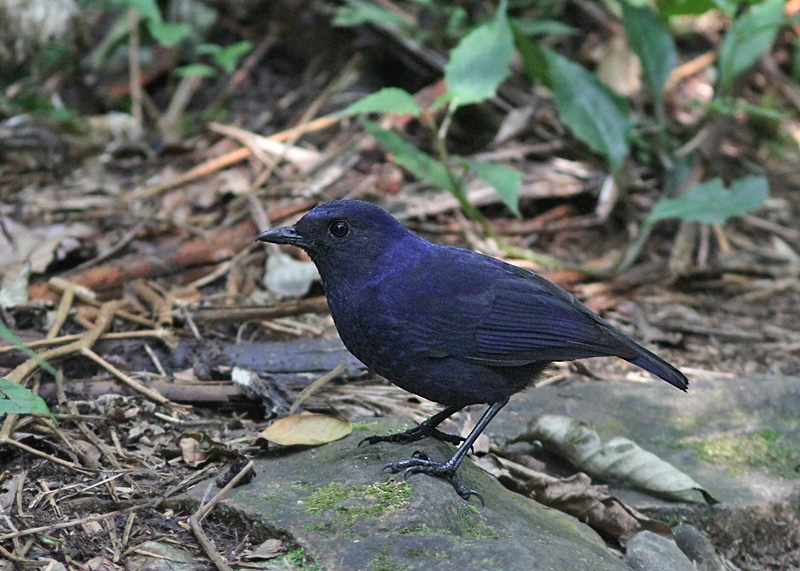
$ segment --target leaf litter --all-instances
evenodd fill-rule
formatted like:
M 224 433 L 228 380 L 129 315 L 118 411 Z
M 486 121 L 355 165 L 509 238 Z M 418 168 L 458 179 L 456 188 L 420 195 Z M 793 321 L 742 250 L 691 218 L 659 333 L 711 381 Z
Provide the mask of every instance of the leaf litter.
M 63 378 L 50 378 L 11 345 L 0 347 L 1 375 L 47 394 L 58 425 L 42 416 L 6 415 L 0 435 L 5 468 L 0 476 L 0 505 L 15 528 L 0 529 L 0 546 L 22 560 L 52 557 L 46 538 L 60 542 L 57 557 L 88 564 L 111 546 L 113 565 L 119 565 L 128 549 L 147 540 L 174 540 L 204 557 L 184 512 L 166 510 L 158 503 L 222 469 L 230 458 L 256 453 L 249 443 L 271 417 L 286 413 L 302 390 L 331 367 L 290 374 L 247 367 L 265 380 L 256 400 L 230 389 L 232 364 L 218 356 L 243 343 L 291 339 L 298 330 L 328 339 L 336 336 L 316 286 L 299 302 L 278 302 L 262 290 L 266 255 L 251 242 L 265 223 L 288 223 L 319 201 L 344 197 L 378 199 L 412 227 L 442 242 L 464 245 L 475 232 L 471 224 L 455 216 L 457 203 L 450 194 L 416 183 L 354 123 L 326 113 L 351 96 L 347 77 L 337 77 L 343 54 L 332 48 L 330 65 L 293 61 L 283 52 L 268 55 L 259 71 L 273 80 L 252 81 L 232 105 L 232 120 L 241 119 L 239 129 L 214 128 L 160 155 L 97 132 L 92 153 L 70 163 L 66 175 L 49 168 L 50 158 L 27 170 L 3 163 L 0 215 L 5 235 L 19 238 L 16 245 L 4 240 L 8 261 L 24 261 L 37 245 L 25 302 L 17 295 L 2 319 L 20 338 L 62 370 Z M 665 356 L 687 366 L 696 381 L 716 375 L 759 372 L 800 373 L 798 251 L 798 194 L 785 163 L 767 158 L 773 191 L 759 212 L 708 230 L 692 230 L 692 222 L 679 223 L 685 245 L 678 249 L 664 222 L 643 257 L 626 273 L 601 284 L 569 278 L 575 292 L 604 309 L 606 316 L 663 343 Z M 581 264 L 607 266 L 628 247 L 628 222 L 592 214 L 606 170 L 565 134 L 552 100 L 536 100 L 536 125 L 488 152 L 498 160 L 525 167 L 521 190 L 523 221 L 514 221 L 495 192 L 477 179 L 467 189 L 470 201 L 489 214 L 508 240 Z M 593 522 L 610 539 L 623 542 L 644 520 L 579 474 L 564 482 L 547 475 L 535 476 L 500 458 L 509 487 L 567 507 L 578 517 Z M 420 421 L 439 409 L 359 371 L 350 370 L 309 396 L 303 408 L 338 419 L 397 413 Z M 230 562 L 273 537 L 241 536 L 212 517 L 203 523 Z M 629 208 L 646 215 L 657 201 L 657 175 L 647 170 L 636 171 L 625 199 Z M 556 365 L 551 382 L 574 382 L 582 372 L 595 379 L 630 377 L 611 360 L 576 366 Z M 738 159 L 750 149 L 744 128 L 714 149 L 722 160 L 731 148 Z M 673 86 L 676 102 L 708 90 L 701 73 Z M 505 107 L 516 110 L 530 103 L 511 84 L 497 92 Z M 697 108 L 680 108 L 686 126 L 705 117 Z M 477 138 L 466 122 L 454 145 Z M 278 33 L 283 45 L 291 47 L 293 34 L 287 26 Z M 280 554 L 293 546 L 272 542 L 264 552 Z M 496 253 L 494 244 L 476 237 L 472 244 Z M 674 248 L 676 262 L 665 269 L 664 259 Z M 39 138 L 44 151 L 56 137 Z M 563 276 L 546 268 L 536 269 L 547 276 Z M 186 396 L 207 391 L 205 401 Z M 56 147 L 44 158 L 64 155 Z M 26 549 L 18 540 L 34 539 Z

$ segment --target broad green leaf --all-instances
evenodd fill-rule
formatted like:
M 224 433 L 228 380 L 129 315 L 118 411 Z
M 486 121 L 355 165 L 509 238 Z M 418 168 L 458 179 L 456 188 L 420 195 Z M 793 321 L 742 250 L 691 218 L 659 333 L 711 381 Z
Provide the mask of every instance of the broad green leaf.
M 0 378 L 0 418 L 7 414 L 39 414 L 48 416 L 53 418 L 44 400 L 30 390 L 8 380 L 4 378 Z
M 564 416 L 546 414 L 535 419 L 530 428 L 530 438 L 540 441 L 545 448 L 562 456 L 575 466 L 593 476 L 625 482 L 648 492 L 677 501 L 697 501 L 698 492 L 709 505 L 719 503 L 708 491 L 690 477 L 670 464 L 625 438 L 617 437 L 603 443 L 597 433 L 585 424 Z
M 37 354 L 25 345 L 23 341 L 15 334 L 0 320 L 0 338 L 13 345 L 32 359 L 36 360 L 39 366 L 54 376 L 58 376 L 58 373 L 50 364 L 45 361 Z
M 515 45 L 520 54 L 525 71 L 528 77 L 532 81 L 539 81 L 550 88 L 550 79 L 547 70 L 547 62 L 542 49 L 539 45 L 531 40 L 523 33 L 515 27 L 513 29 Z
M 561 119 L 574 135 L 608 160 L 613 176 L 618 176 L 629 152 L 628 133 L 632 123 L 624 101 L 616 96 L 591 73 L 579 65 L 548 49 L 541 49 L 547 64 L 547 74 L 555 102 Z
M 764 176 L 749 176 L 736 181 L 726 190 L 721 179 L 715 178 L 692 187 L 675 199 L 667 198 L 660 200 L 653 209 L 646 221 L 651 224 L 664 219 L 677 218 L 685 221 L 715 224 L 723 224 L 729 219 L 758 209 L 769 196 L 769 184 Z
M 522 217 L 519 208 L 519 190 L 522 178 L 521 173 L 517 170 L 507 166 L 493 163 L 481 163 L 464 159 L 460 161 L 474 171 L 479 177 L 487 182 L 497 191 L 503 202 L 517 217 Z
M 635 7 L 626 2 L 622 2 L 622 19 L 631 47 L 639 58 L 656 102 L 659 118 L 663 117 L 663 102 L 662 91 L 669 75 L 677 62 L 677 52 L 673 38 L 654 11 L 648 7 Z
M 351 0 L 336 9 L 332 22 L 333 26 L 344 27 L 352 27 L 359 26 L 364 24 L 373 23 L 385 26 L 402 27 L 408 26 L 406 21 L 395 13 L 371 2 L 367 2 L 355 0 Z
M 190 33 L 191 29 L 190 25 L 186 24 L 173 24 L 149 20 L 148 23 L 148 29 L 154 40 L 158 43 L 168 47 L 174 46 L 178 43 Z
M 203 64 L 190 64 L 176 68 L 177 73 L 182 76 L 191 77 L 213 77 L 217 72 L 213 67 Z
M 212 56 L 215 62 L 227 73 L 232 73 L 236 70 L 239 60 L 252 49 L 252 42 L 248 41 L 241 41 L 224 47 L 220 47 Z
M 730 88 L 735 78 L 750 68 L 755 61 L 766 51 L 771 47 L 779 30 L 786 22 L 784 15 L 784 0 L 765 0 L 764 2 L 754 5 L 744 14 L 735 20 L 724 36 L 719 55 L 720 83 L 724 90 Z
M 155 22 L 159 23 L 163 21 L 161 12 L 155 0 L 124 0 L 125 5 L 138 11 L 141 16 L 148 22 Z
M 382 146 L 389 152 L 393 154 L 395 162 L 411 171 L 417 178 L 431 182 L 436 187 L 454 192 L 454 189 L 448 171 L 445 167 L 429 155 L 418 149 L 412 144 L 406 141 L 395 132 L 383 129 L 376 123 L 364 120 L 362 122 L 365 128 L 376 140 Z
M 683 15 L 701 15 L 717 7 L 716 3 L 711 0 L 655 0 L 656 7 L 661 16 L 666 19 L 672 16 Z
M 344 115 L 362 113 L 390 113 L 420 115 L 421 110 L 411 94 L 402 89 L 396 88 L 384 88 L 377 92 L 367 96 L 349 106 L 339 114 Z
M 216 56 L 223 49 L 221 45 L 215 44 L 200 44 L 194 49 L 199 54 Z
M 450 60 L 445 67 L 445 82 L 456 106 L 461 106 L 481 102 L 495 95 L 498 87 L 511 73 L 510 65 L 514 50 L 512 33 L 506 16 L 506 0 L 501 0 L 495 17 L 492 21 L 477 28 L 464 37 L 450 53 Z
M 282 445 L 319 445 L 338 440 L 352 433 L 352 424 L 331 416 L 320 414 L 299 414 L 274 421 L 267 429 L 261 432 L 260 436 L 272 442 Z
M 545 35 L 549 37 L 569 36 L 578 35 L 581 31 L 558 20 L 531 20 L 515 18 L 511 20 L 512 28 L 528 37 Z

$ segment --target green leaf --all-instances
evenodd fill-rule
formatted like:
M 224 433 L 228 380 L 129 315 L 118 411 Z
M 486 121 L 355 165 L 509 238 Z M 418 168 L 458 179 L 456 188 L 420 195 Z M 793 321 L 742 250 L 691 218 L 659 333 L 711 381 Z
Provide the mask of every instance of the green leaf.
M 390 113 L 419 115 L 422 111 L 411 94 L 402 89 L 396 88 L 384 88 L 377 92 L 369 95 L 354 103 L 341 112 L 340 115 L 356 114 L 361 113 Z
M 754 5 L 744 14 L 735 20 L 724 36 L 719 55 L 720 83 L 725 90 L 729 89 L 737 76 L 749 69 L 756 60 L 767 50 L 771 47 L 779 30 L 786 22 L 784 15 L 784 0 L 767 0 L 759 4 Z
M 378 24 L 384 26 L 388 25 L 394 27 L 405 27 L 408 25 L 404 19 L 393 12 L 371 2 L 366 2 L 351 0 L 349 2 L 337 8 L 332 21 L 333 25 L 339 27 L 353 27 L 371 23 Z
M 669 75 L 677 62 L 677 52 L 673 38 L 654 11 L 648 7 L 641 8 L 632 6 L 627 2 L 622 2 L 622 19 L 631 47 L 640 59 L 645 75 L 650 86 L 655 100 L 659 118 L 663 118 L 663 97 L 662 91 Z
M 138 11 L 139 13 L 148 23 L 153 22 L 160 23 L 164 21 L 160 10 L 155 0 L 124 0 L 125 5 Z
M 23 341 L 16 335 L 0 320 L 0 338 L 11 344 L 31 358 L 37 361 L 38 365 L 54 376 L 58 376 L 58 373 L 50 364 L 45 361 L 37 354 L 25 345 Z
M 655 0 L 656 7 L 661 16 L 666 19 L 672 16 L 681 15 L 701 15 L 715 8 L 717 4 L 711 0 Z
M 30 390 L 8 380 L 4 378 L 0 378 L 0 417 L 6 414 L 39 414 L 53 417 L 43 399 Z
M 156 42 L 167 47 L 172 47 L 178 43 L 190 33 L 191 29 L 190 24 L 173 24 L 161 22 L 157 22 L 150 20 L 148 23 L 148 30 Z
M 461 158 L 460 162 L 474 171 L 479 177 L 487 182 L 497 191 L 503 202 L 518 218 L 522 216 L 519 210 L 519 190 L 521 183 L 522 177 L 521 173 L 517 170 L 507 166 L 493 163 L 481 163 Z
M 651 224 L 664 219 L 677 218 L 685 221 L 715 224 L 723 224 L 729 219 L 758 209 L 769 196 L 769 183 L 764 176 L 748 176 L 735 181 L 729 189 L 725 189 L 720 178 L 715 178 L 692 187 L 675 199 L 667 198 L 660 200 L 653 209 L 646 222 Z
M 510 65 L 514 50 L 512 33 L 506 16 L 506 0 L 501 0 L 494 20 L 477 28 L 463 38 L 450 54 L 450 60 L 445 67 L 445 82 L 456 106 L 461 106 L 481 102 L 495 95 L 498 87 L 511 73 Z
M 186 77 L 211 77 L 217 74 L 217 71 L 212 67 L 205 64 L 190 64 L 176 68 L 177 73 Z
M 546 86 L 550 87 L 550 79 L 547 70 L 548 66 L 542 49 L 539 45 L 532 41 L 524 34 L 515 27 L 513 29 L 515 43 L 518 51 L 519 51 L 526 74 L 531 81 L 539 81 Z
M 362 120 L 364 127 L 376 140 L 382 146 L 389 152 L 393 154 L 396 163 L 406 168 L 418 178 L 430 182 L 439 188 L 455 192 L 448 170 L 431 156 L 418 149 L 412 144 L 406 141 L 395 132 L 382 129 L 378 124 L 366 120 Z
M 252 42 L 248 41 L 241 41 L 220 49 L 213 55 L 214 60 L 226 73 L 230 74 L 237 70 L 239 59 L 252 50 Z
M 567 25 L 560 21 L 543 19 L 543 20 L 514 18 L 511 21 L 512 28 L 518 32 L 528 37 L 545 35 L 550 37 L 567 36 L 573 36 L 581 33 L 577 28 Z
M 573 134 L 595 151 L 603 155 L 609 162 L 613 176 L 618 176 L 629 152 L 628 133 L 632 124 L 624 100 L 616 96 L 591 73 L 579 65 L 548 49 L 541 49 L 547 65 L 547 75 L 560 118 Z
M 196 47 L 196 51 L 198 54 L 215 56 L 223 50 L 222 46 L 215 44 L 201 44 Z

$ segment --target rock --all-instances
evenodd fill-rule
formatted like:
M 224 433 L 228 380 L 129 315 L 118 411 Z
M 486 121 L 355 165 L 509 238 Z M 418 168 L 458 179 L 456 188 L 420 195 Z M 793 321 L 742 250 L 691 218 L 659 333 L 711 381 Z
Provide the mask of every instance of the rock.
M 638 571 L 697 571 L 695 566 L 673 541 L 649 531 L 642 531 L 635 535 L 628 543 L 625 559 L 632 568 Z
M 152 541 L 148 541 L 134 548 L 134 554 L 126 561 L 126 571 L 202 571 L 208 568 L 206 563 L 198 561 L 193 555 L 173 545 Z
M 692 524 L 682 523 L 672 528 L 673 535 L 678 546 L 689 559 L 694 562 L 699 571 L 726 571 L 726 567 L 716 552 L 708 536 Z
M 627 437 L 692 477 L 723 503 L 713 506 L 697 503 L 676 503 L 662 500 L 619 483 L 610 482 L 610 493 L 629 505 L 655 518 L 673 522 L 690 521 L 708 533 L 718 551 L 746 566 L 800 550 L 800 535 L 794 532 L 800 524 L 800 474 L 795 470 L 800 463 L 800 424 L 797 420 L 800 407 L 800 377 L 753 375 L 726 379 L 693 381 L 687 394 L 677 391 L 662 382 L 581 382 L 561 386 L 549 385 L 516 395 L 487 428 L 488 437 L 501 446 L 525 432 L 530 420 L 544 413 L 565 415 L 589 423 L 605 441 L 617 435 Z M 556 464 L 551 457 L 546 459 L 549 471 L 553 465 L 561 476 L 575 474 L 575 468 Z
M 462 500 L 447 482 L 421 474 L 404 477 L 381 472 L 388 461 L 409 457 L 417 449 L 425 450 L 434 459 L 448 459 L 455 447 L 432 439 L 409 444 L 382 443 L 358 447 L 358 443 L 367 436 L 406 429 L 395 420 L 383 419 L 375 422 L 356 424 L 353 434 L 337 442 L 256 460 L 257 478 L 248 485 L 233 489 L 219 506 L 233 524 L 243 518 L 258 523 L 247 529 L 266 528 L 278 535 L 286 535 L 328 571 L 383 569 L 499 569 L 515 571 L 579 569 L 583 571 L 604 570 L 630 571 L 630 567 L 611 553 L 596 533 L 577 520 L 505 489 L 492 477 L 466 460 L 458 472 L 464 484 L 482 493 L 486 506 Z M 189 496 L 197 502 L 207 492 L 208 482 L 193 489 Z

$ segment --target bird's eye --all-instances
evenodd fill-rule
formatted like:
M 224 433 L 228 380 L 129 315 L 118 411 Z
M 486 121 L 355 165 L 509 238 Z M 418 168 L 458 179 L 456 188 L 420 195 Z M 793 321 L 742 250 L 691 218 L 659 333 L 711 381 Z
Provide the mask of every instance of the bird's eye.
M 345 220 L 336 220 L 329 225 L 329 231 L 331 235 L 337 238 L 343 238 L 349 234 L 350 228 L 349 223 Z

